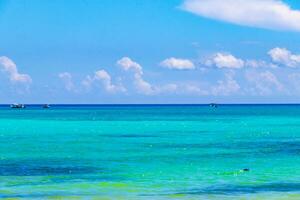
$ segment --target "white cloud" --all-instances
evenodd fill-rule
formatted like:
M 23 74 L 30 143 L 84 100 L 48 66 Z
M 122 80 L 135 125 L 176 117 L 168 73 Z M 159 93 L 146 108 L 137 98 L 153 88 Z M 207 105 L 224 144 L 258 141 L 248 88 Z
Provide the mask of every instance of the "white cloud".
M 141 65 L 135 62 L 128 57 L 124 57 L 117 61 L 117 64 L 123 68 L 123 69 L 127 71 L 128 70 L 132 69 L 133 70 L 137 73 L 141 74 L 142 75 L 143 73 Z
M 276 64 L 264 61 L 265 60 L 261 60 L 249 59 L 245 60 L 238 58 L 231 54 L 225 53 L 216 53 L 216 54 L 211 57 L 211 58 L 206 60 L 205 63 L 206 66 L 214 66 L 221 69 L 241 69 L 246 67 L 253 68 L 273 68 L 273 69 L 278 67 Z
M 230 73 L 226 73 L 225 76 L 225 80 L 220 80 L 216 86 L 213 86 L 211 90 L 212 94 L 218 96 L 218 95 L 222 95 L 226 96 L 235 93 L 237 93 L 241 88 L 237 81 L 233 78 L 234 74 Z
M 132 60 L 128 57 L 124 57 L 117 61 L 117 64 L 122 67 L 122 69 L 126 71 L 131 70 L 134 72 L 134 82 L 135 86 L 140 93 L 148 95 L 152 95 L 156 93 L 156 91 L 154 87 L 149 83 L 143 79 L 143 70 L 141 65 L 136 62 Z
M 171 57 L 171 58 L 166 59 L 160 63 L 161 66 L 167 68 L 171 69 L 184 70 L 190 70 L 195 69 L 195 66 L 193 62 L 187 59 L 184 59 Z
M 134 84 L 138 92 L 142 94 L 149 95 L 155 95 L 165 93 L 175 92 L 177 89 L 177 85 L 175 84 L 170 84 L 158 86 L 153 85 L 145 80 L 144 81 L 143 74 L 143 69 L 141 65 L 127 57 L 123 57 L 118 61 L 117 62 L 118 65 L 122 67 L 122 69 L 126 71 L 131 69 L 134 73 Z
M 270 50 L 268 53 L 274 62 L 290 67 L 296 67 L 300 66 L 300 55 L 295 55 L 293 54 L 288 50 L 284 48 L 280 48 L 276 47 L 276 48 Z M 300 20 L 299 23 L 300 25 Z
M 246 78 L 250 84 L 251 84 L 255 87 L 251 89 L 254 94 L 265 95 L 269 95 L 273 93 L 271 92 L 275 89 L 279 91 L 283 91 L 284 90 L 284 86 L 283 85 L 274 74 L 269 71 L 261 72 L 257 72 L 251 71 L 253 72 L 247 72 L 246 74 Z
M 119 91 L 125 92 L 126 90 L 123 86 L 119 86 L 112 84 L 111 77 L 105 70 L 100 70 L 96 72 L 95 73 L 95 80 L 99 80 L 102 81 L 103 84 L 106 91 L 110 92 L 114 92 Z
M 225 73 L 225 80 L 220 80 L 217 85 L 210 87 L 206 90 L 202 89 L 197 83 L 174 83 L 158 85 L 154 85 L 144 79 L 143 67 L 140 64 L 128 57 L 124 57 L 117 61 L 117 65 L 119 65 L 123 70 L 127 71 L 131 71 L 133 74 L 133 83 L 138 93 L 146 95 L 178 94 L 189 95 L 199 95 L 203 96 L 212 94 L 213 95 L 229 95 L 237 92 L 240 90 L 240 86 L 234 78 L 233 72 Z M 228 69 L 233 66 L 237 67 L 231 59 L 226 59 L 226 55 L 224 54 L 225 59 L 223 65 L 221 59 L 218 59 L 220 56 L 216 59 L 218 66 L 226 65 Z M 101 73 L 101 77 L 106 80 L 110 80 L 109 79 L 106 73 Z M 233 56 L 236 60 L 237 63 L 241 60 Z M 92 80 L 95 78 L 90 77 L 86 80 Z M 241 61 L 243 64 L 244 65 L 244 61 Z
M 0 66 L 1 66 L 3 71 L 7 73 L 11 82 L 14 83 L 19 83 L 28 84 L 32 82 L 32 81 L 31 77 L 27 74 L 23 74 L 19 73 L 16 65 L 12 60 L 5 56 L 1 56 L 0 59 Z
M 219 68 L 238 69 L 243 68 L 245 64 L 245 62 L 241 59 L 237 58 L 234 56 L 230 54 L 216 53 L 212 58 L 207 60 L 205 64 L 208 66 L 215 66 L 218 68 Z
M 156 89 L 148 82 L 144 80 L 141 74 L 137 73 L 134 76 L 134 83 L 137 89 L 140 93 L 148 95 L 152 95 L 156 93 L 157 93 Z
M 93 76 L 87 75 L 86 78 L 81 81 L 81 85 L 79 85 L 76 88 L 76 84 L 74 84 L 72 75 L 68 72 L 64 72 L 57 75 L 64 82 L 65 88 L 66 90 L 77 93 L 83 92 L 85 90 L 89 90 L 94 85 L 98 83 L 100 83 L 103 88 L 108 92 L 112 93 L 121 92 L 126 92 L 126 88 L 125 88 L 120 84 L 116 85 L 112 83 L 112 80 L 110 75 L 104 70 L 100 70 L 95 72 Z
M 278 67 L 276 64 L 267 62 L 262 60 L 246 60 L 245 62 L 245 66 L 253 68 L 272 68 L 274 69 Z
M 112 84 L 112 80 L 111 77 L 107 71 L 103 70 L 98 70 L 100 71 L 96 71 L 93 77 L 92 77 L 88 75 L 85 80 L 82 81 L 82 83 L 86 88 L 90 88 L 92 84 L 97 82 L 100 81 L 106 91 L 111 93 L 120 92 L 126 92 L 126 88 L 119 84 L 119 85 Z
M 292 9 L 289 5 L 285 3 L 281 0 L 185 0 L 181 7 L 185 10 L 192 13 L 205 17 L 240 25 L 270 29 L 283 30 L 300 31 L 300 11 Z
M 58 77 L 64 82 L 66 90 L 71 91 L 76 91 L 75 86 L 72 79 L 72 75 L 68 72 L 63 72 L 59 74 L 58 73 Z

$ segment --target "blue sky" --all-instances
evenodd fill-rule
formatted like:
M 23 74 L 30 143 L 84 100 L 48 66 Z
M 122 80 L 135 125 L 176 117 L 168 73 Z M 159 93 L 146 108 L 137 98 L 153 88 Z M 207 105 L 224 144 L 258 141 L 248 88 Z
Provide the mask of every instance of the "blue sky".
M 74 0 L 70 1 L 52 0 L 0 0 L 0 103 L 144 103 L 207 103 L 211 102 L 230 103 L 291 103 L 300 102 L 300 5 L 299 1 L 259 0 L 102 0 Z

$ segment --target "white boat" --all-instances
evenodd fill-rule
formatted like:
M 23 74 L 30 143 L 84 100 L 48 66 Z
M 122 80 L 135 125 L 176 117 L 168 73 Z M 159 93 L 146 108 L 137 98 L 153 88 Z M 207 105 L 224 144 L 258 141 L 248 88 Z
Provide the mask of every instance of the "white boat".
M 215 108 L 219 107 L 218 106 L 216 103 L 212 103 L 208 106 Z
M 44 104 L 42 107 L 45 109 L 50 108 L 50 105 L 48 104 Z
M 13 108 L 22 109 L 27 107 L 23 104 L 11 104 L 10 107 Z

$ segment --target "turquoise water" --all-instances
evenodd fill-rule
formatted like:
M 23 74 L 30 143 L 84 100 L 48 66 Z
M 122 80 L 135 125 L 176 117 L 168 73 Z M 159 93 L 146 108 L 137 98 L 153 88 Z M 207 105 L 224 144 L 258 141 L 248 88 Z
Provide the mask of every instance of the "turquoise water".
M 152 199 L 300 199 L 300 105 L 246 105 L 240 106 L 222 105 L 215 109 L 207 106 L 54 106 L 44 110 L 37 107 L 29 107 L 23 110 L 12 110 L 4 106 L 0 107 L 0 198 L 17 199 Z M 251 171 L 243 171 L 244 167 Z

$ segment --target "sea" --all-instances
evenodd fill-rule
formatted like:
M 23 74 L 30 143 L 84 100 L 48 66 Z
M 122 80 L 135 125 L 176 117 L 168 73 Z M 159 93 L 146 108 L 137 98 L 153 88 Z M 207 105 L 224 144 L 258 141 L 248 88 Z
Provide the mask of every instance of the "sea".
M 163 200 L 167 199 L 180 200 L 214 200 L 277 199 L 300 199 L 300 105 L 243 105 L 220 105 L 213 107 L 206 105 L 52 105 L 48 110 L 39 105 L 29 105 L 24 109 L 12 109 L 7 105 L 0 105 L 0 199 L 44 199 L 147 200 Z

